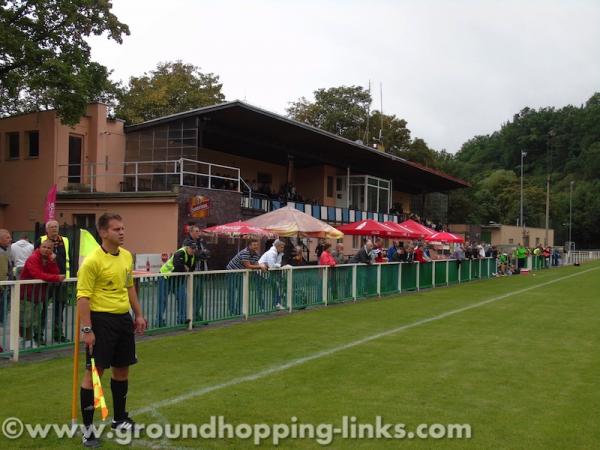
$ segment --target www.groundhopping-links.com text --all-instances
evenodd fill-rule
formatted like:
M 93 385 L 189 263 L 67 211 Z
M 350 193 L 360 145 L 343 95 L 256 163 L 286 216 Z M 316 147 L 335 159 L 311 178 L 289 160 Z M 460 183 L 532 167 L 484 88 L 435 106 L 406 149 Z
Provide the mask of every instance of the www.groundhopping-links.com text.
M 100 424 L 94 426 L 96 436 L 111 439 L 119 444 L 128 445 L 136 439 L 161 440 L 165 439 L 180 440 L 222 440 L 231 439 L 252 440 L 256 446 L 268 441 L 275 446 L 286 440 L 309 439 L 323 446 L 333 443 L 335 439 L 348 440 L 374 439 L 379 440 L 427 439 L 471 439 L 471 426 L 467 424 L 421 424 L 411 427 L 403 423 L 386 422 L 381 416 L 376 416 L 373 422 L 358 421 L 356 416 L 343 416 L 340 425 L 328 423 L 315 424 L 302 422 L 294 416 L 286 423 L 257 424 L 239 423 L 228 423 L 224 416 L 212 416 L 208 422 L 200 424 L 160 423 L 136 424 L 135 429 L 126 431 L 112 430 L 109 424 Z M 14 440 L 19 438 L 44 439 L 55 437 L 59 439 L 69 439 L 82 435 L 83 425 L 25 423 L 17 417 L 7 417 L 2 424 L 2 434 L 8 439 Z

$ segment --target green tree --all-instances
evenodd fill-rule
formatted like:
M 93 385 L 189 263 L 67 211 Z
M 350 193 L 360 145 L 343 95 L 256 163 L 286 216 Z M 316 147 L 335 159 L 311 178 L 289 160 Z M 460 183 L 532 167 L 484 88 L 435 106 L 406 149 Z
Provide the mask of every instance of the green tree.
M 398 118 L 394 115 L 381 114 L 381 111 L 373 110 L 370 116 L 369 123 L 369 144 L 383 145 L 385 151 L 392 154 L 398 155 L 402 151 L 408 149 L 411 143 L 411 131 L 406 127 L 407 123 L 404 119 Z
M 92 101 L 109 101 L 114 98 L 117 91 L 115 85 L 108 80 L 109 73 L 106 67 L 90 60 L 90 47 L 84 38 L 107 33 L 109 39 L 122 43 L 122 34 L 129 35 L 129 29 L 111 13 L 112 4 L 105 0 L 2 0 L 0 6 L 0 114 L 5 115 L 54 108 L 64 123 L 75 124 L 85 112 L 87 104 Z
M 124 89 L 116 115 L 130 124 L 142 122 L 163 116 L 221 103 L 225 101 L 225 95 L 221 92 L 223 83 L 219 83 L 219 77 L 211 73 L 202 73 L 199 67 L 179 61 L 172 62 L 162 62 L 158 64 L 156 69 L 139 77 L 131 77 L 128 86 Z
M 322 88 L 314 91 L 315 102 L 312 102 L 303 97 L 295 102 L 291 102 L 287 110 L 288 116 L 293 119 L 352 140 L 364 139 L 367 120 L 367 112 L 372 99 L 370 93 L 359 86 L 342 86 L 326 89 Z

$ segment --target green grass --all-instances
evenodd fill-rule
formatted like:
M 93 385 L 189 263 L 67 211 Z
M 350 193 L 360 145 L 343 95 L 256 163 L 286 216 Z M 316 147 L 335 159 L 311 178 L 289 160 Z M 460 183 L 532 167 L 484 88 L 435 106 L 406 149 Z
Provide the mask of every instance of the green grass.
M 225 387 L 169 406 L 158 407 L 157 414 L 145 413 L 134 416 L 138 422 L 207 423 L 211 415 L 224 415 L 229 423 L 288 423 L 293 415 L 305 423 L 332 423 L 340 426 L 343 415 L 356 416 L 359 421 L 373 423 L 375 416 L 382 416 L 386 422 L 407 424 L 407 431 L 422 423 L 455 423 L 472 425 L 471 440 L 417 440 L 388 441 L 335 439 L 331 448 L 445 448 L 584 449 L 600 448 L 600 352 L 600 265 L 596 264 L 538 272 L 535 277 L 508 277 L 406 295 L 367 300 L 224 327 L 209 327 L 200 331 L 153 338 L 137 344 L 140 363 L 132 368 L 128 405 L 130 412 L 209 386 L 217 385 L 351 342 L 525 288 L 532 290 L 394 333 L 253 380 Z M 0 420 L 14 415 L 29 423 L 68 423 L 70 414 L 71 357 L 60 357 L 44 361 L 31 361 L 0 367 Z M 252 441 L 155 441 L 164 447 L 217 448 L 254 448 Z M 11 442 L 0 436 L 0 446 L 14 448 L 81 447 L 79 441 L 19 439 Z M 318 445 L 311 440 L 285 440 L 281 448 L 314 448 Z M 538 285 L 590 269 L 594 270 L 544 286 Z M 110 409 L 109 377 L 103 379 Z M 118 444 L 105 441 L 104 448 L 121 448 Z M 149 439 L 135 446 L 151 444 Z

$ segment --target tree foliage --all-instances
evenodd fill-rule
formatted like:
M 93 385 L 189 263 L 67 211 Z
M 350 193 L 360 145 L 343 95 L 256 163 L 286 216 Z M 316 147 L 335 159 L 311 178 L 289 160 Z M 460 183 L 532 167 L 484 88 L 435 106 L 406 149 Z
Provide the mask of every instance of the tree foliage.
M 497 131 L 487 136 L 478 136 L 466 142 L 458 153 L 449 159 L 438 158 L 437 165 L 445 171 L 472 182 L 473 187 L 466 192 L 454 192 L 450 194 L 450 218 L 451 222 L 486 223 L 490 221 L 516 224 L 520 208 L 520 155 L 522 150 L 528 152 L 524 162 L 524 221 L 528 226 L 545 227 L 545 190 L 547 173 L 551 176 L 550 226 L 555 229 L 555 241 L 562 244 L 568 237 L 570 181 L 574 181 L 573 202 L 573 240 L 581 247 L 600 246 L 600 162 L 600 94 L 596 93 L 583 105 L 578 107 L 569 105 L 559 109 L 551 108 L 524 108 Z M 472 201 L 465 201 L 466 194 Z
M 90 47 L 84 38 L 105 33 L 111 39 L 122 44 L 122 35 L 129 35 L 129 29 L 111 13 L 112 4 L 105 0 L 0 0 L 0 114 L 5 115 L 54 108 L 64 123 L 71 124 L 77 123 L 85 111 L 88 103 L 94 101 L 111 101 L 117 92 L 115 85 L 109 81 L 107 68 L 96 62 L 91 61 Z
M 166 115 L 173 114 L 219 103 L 225 102 L 225 97 L 222 92 L 222 83 L 219 83 L 219 77 L 211 73 L 202 73 L 199 67 L 179 61 L 173 62 L 162 62 L 157 65 L 156 69 L 139 77 L 131 77 L 120 99 L 120 104 L 117 110 L 117 116 L 123 119 L 129 124 L 142 122 Z

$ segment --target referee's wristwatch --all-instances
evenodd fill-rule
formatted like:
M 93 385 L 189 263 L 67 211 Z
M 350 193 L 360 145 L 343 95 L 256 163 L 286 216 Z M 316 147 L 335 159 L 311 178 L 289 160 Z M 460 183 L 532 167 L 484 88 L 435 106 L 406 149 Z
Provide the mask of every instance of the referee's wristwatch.
M 92 330 L 91 326 L 85 326 L 81 328 L 81 332 L 86 334 L 92 332 Z

